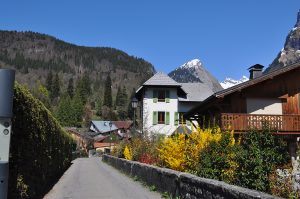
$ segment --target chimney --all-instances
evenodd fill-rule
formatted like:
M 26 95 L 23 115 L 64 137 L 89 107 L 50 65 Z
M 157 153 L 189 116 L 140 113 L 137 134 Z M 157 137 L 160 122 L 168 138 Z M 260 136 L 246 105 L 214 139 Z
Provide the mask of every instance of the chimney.
M 259 64 L 256 64 L 248 68 L 248 69 L 250 73 L 250 78 L 249 76 L 250 81 L 252 79 L 254 79 L 262 75 L 262 70 L 264 66 L 263 66 Z

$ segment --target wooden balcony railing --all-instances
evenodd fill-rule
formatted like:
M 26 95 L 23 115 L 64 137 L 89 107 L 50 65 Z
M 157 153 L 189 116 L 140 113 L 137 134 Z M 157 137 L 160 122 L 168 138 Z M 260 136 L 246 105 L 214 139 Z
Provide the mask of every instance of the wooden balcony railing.
M 221 121 L 220 121 L 222 130 L 223 129 L 232 129 L 236 132 L 244 132 L 248 130 L 253 129 L 261 130 L 264 126 L 279 133 L 281 132 L 284 133 L 294 132 L 295 133 L 299 132 L 300 134 L 300 115 L 273 115 L 251 114 L 229 113 L 222 113 L 221 116 Z

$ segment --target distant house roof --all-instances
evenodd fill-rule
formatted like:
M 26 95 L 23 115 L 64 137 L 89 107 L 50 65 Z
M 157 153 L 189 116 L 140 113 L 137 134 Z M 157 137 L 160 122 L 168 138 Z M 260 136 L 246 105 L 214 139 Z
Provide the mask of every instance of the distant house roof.
M 110 127 L 109 123 L 112 121 L 92 121 L 91 123 L 90 130 L 91 130 L 95 132 L 101 133 L 105 133 L 113 131 L 118 129 L 112 122 L 112 126 Z
M 132 121 L 112 121 L 115 126 L 119 129 L 129 129 L 130 127 L 133 123 Z
M 94 139 L 95 142 L 101 142 L 107 138 L 109 136 L 105 136 L 100 134 L 100 135 L 95 136 Z
M 115 143 L 107 143 L 95 142 L 94 144 L 94 148 L 98 148 L 111 147 L 115 146 Z
M 189 101 L 198 102 L 203 101 L 207 98 L 213 94 L 213 92 L 211 88 L 210 87 L 203 83 L 182 83 L 182 88 L 187 94 L 186 98 L 180 97 L 179 96 L 179 101 Z
M 76 135 L 85 139 L 93 140 L 91 139 L 93 139 L 93 135 L 92 137 L 88 132 L 82 132 L 77 129 L 78 128 L 72 127 L 65 127 L 64 129 L 68 132 Z
M 177 82 L 167 75 L 163 73 L 159 72 L 157 73 L 149 79 L 142 85 L 147 86 L 176 86 L 180 87 L 181 85 L 181 84 Z

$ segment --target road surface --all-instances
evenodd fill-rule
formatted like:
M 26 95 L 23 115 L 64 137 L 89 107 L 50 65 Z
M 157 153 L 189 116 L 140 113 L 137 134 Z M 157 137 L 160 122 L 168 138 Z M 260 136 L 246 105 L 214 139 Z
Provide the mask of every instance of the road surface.
M 43 199 L 115 199 L 159 199 L 162 197 L 159 193 L 150 191 L 148 187 L 143 186 L 140 182 L 135 181 L 131 178 L 128 177 L 112 167 L 102 162 L 101 158 L 96 157 L 92 158 L 79 158 L 73 161 L 72 165 L 65 173 L 58 182 L 52 189 Z

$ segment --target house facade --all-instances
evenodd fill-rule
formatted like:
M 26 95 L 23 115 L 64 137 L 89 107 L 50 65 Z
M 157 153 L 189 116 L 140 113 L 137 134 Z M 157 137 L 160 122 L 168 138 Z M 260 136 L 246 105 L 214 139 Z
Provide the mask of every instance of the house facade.
M 170 135 L 174 133 L 178 127 L 183 125 L 190 129 L 192 129 L 191 122 L 183 119 L 183 115 L 190 110 L 198 105 L 202 101 L 207 97 L 211 95 L 213 92 L 208 86 L 202 83 L 179 83 L 175 81 L 165 74 L 161 73 L 157 73 L 143 84 L 136 92 L 136 96 L 139 101 L 141 106 L 142 126 L 144 132 L 158 133 L 163 134 Z
M 255 65 L 249 68 L 250 74 L 250 80 L 241 84 L 235 86 L 215 93 L 205 100 L 201 104 L 184 115 L 187 119 L 197 121 L 198 125 L 202 126 L 211 123 L 215 122 L 223 129 L 232 129 L 236 134 L 245 133 L 251 129 L 260 130 L 267 127 L 274 133 L 284 137 L 289 143 L 291 156 L 295 156 L 297 139 L 300 135 L 300 63 L 284 67 L 270 73 L 262 74 L 262 65 Z

